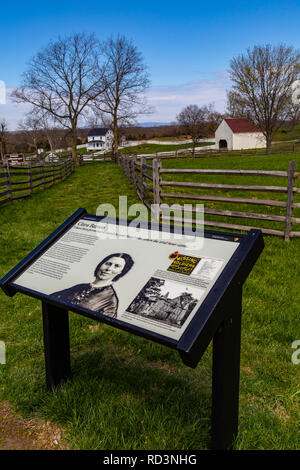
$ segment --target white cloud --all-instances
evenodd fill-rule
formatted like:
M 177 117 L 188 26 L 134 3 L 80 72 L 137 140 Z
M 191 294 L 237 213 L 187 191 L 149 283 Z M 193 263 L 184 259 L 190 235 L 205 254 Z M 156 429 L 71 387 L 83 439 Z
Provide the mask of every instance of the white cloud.
M 30 110 L 30 105 L 26 104 L 20 104 L 13 102 L 13 101 L 10 95 L 13 90 L 12 88 L 6 88 L 6 97 L 5 104 L 0 104 L 0 119 L 4 118 L 7 121 L 9 130 L 15 130 L 18 128 L 18 124 L 24 117 L 25 113 Z
M 145 118 L 145 121 L 152 121 L 171 122 L 176 120 L 176 115 L 181 111 L 183 107 L 193 103 L 199 106 L 206 105 L 213 102 L 217 111 L 224 112 L 226 104 L 226 90 L 230 88 L 230 83 L 229 78 L 226 72 L 218 72 L 214 78 L 202 80 L 196 82 L 192 82 L 175 86 L 160 86 L 152 87 L 146 92 L 146 97 L 150 105 L 155 107 L 155 112 Z
M 146 96 L 148 103 L 155 109 L 154 113 L 140 117 L 140 121 L 148 122 L 152 121 L 163 122 L 171 122 L 176 120 L 176 117 L 183 107 L 190 104 L 205 105 L 213 102 L 216 110 L 222 112 L 225 110 L 226 98 L 226 90 L 230 88 L 230 82 L 226 71 L 221 71 L 216 74 L 214 78 L 197 81 L 174 86 L 160 86 L 152 87 L 147 91 Z M 13 102 L 10 96 L 12 89 L 6 89 L 6 104 L 0 104 L 0 118 L 6 118 L 10 130 L 14 130 L 18 128 L 18 124 L 23 118 L 25 113 L 29 111 L 31 105 L 25 104 L 17 104 Z

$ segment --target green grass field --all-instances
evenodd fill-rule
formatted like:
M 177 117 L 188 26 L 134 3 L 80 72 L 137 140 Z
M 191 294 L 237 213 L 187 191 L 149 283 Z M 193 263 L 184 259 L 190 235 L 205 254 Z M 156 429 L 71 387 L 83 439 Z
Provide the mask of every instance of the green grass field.
M 150 140 L 163 141 L 167 142 L 170 141 L 178 141 L 179 144 L 181 140 L 182 141 L 192 138 L 191 137 L 190 135 L 181 135 L 179 136 L 175 136 L 159 137 L 155 137 Z M 209 141 L 209 138 L 208 139 Z
M 41 306 L 39 301 L 19 294 L 10 299 L 0 292 L 0 339 L 7 345 L 7 365 L 0 365 L 0 401 L 9 401 L 15 410 L 28 418 L 39 417 L 59 425 L 72 449 L 178 449 L 209 449 L 210 431 L 211 382 L 212 349 L 211 344 L 195 370 L 185 367 L 176 352 L 125 332 L 119 331 L 70 312 L 70 331 L 72 380 L 61 386 L 53 393 L 45 391 L 45 380 L 42 329 Z M 234 449 L 300 449 L 299 413 L 300 409 L 300 366 L 292 363 L 292 342 L 300 338 L 299 319 L 300 238 L 287 243 L 276 237 L 265 236 L 265 249 L 245 284 L 243 294 L 239 434 L 234 445 Z M 139 202 L 133 188 L 117 165 L 107 162 L 86 165 L 78 168 L 68 179 L 44 191 L 37 192 L 30 198 L 0 207 L 0 278 L 79 207 L 83 207 L 95 214 L 98 205 L 108 201 L 118 207 L 118 195 L 128 195 L 128 204 Z M 227 155 L 213 158 L 164 160 L 163 166 L 174 167 L 270 169 L 286 169 L 290 155 L 274 156 L 231 157 Z M 295 155 L 298 171 L 300 167 L 300 154 Z M 238 204 L 234 210 L 241 210 Z
M 288 127 L 281 127 L 274 133 L 272 141 L 286 141 L 291 140 L 300 139 L 300 125 L 296 125 L 294 128 Z
M 182 144 L 151 144 L 145 143 L 140 145 L 124 148 L 119 151 L 121 154 L 128 155 L 132 155 L 134 154 L 138 155 L 149 154 L 159 152 L 169 152 L 184 149 L 188 149 L 192 148 L 192 143 Z M 214 144 L 214 142 L 201 142 L 197 144 L 197 147 L 201 147 Z
M 205 158 L 164 159 L 162 162 L 162 168 L 186 168 L 221 169 L 243 169 L 254 170 L 258 169 L 271 170 L 281 170 L 288 171 L 289 160 L 295 160 L 296 164 L 296 169 L 300 170 L 300 161 L 299 154 L 275 154 L 270 157 L 263 155 L 246 155 L 241 158 L 238 154 L 228 158 L 227 154 Z M 282 177 L 249 176 L 229 175 L 207 175 L 167 174 L 162 176 L 164 180 L 224 184 L 234 185 L 277 186 L 287 186 L 287 179 Z M 222 196 L 252 199 L 254 203 L 256 199 L 275 200 L 286 201 L 286 194 L 273 192 L 265 192 L 234 190 L 205 189 L 177 187 L 173 190 L 172 187 L 164 186 L 163 191 L 167 193 L 174 192 L 181 194 L 191 193 L 199 195 L 204 194 L 213 196 Z M 287 210 L 283 207 L 267 206 L 252 204 L 236 204 L 225 202 L 205 201 L 205 207 L 211 209 L 217 209 L 249 212 L 263 214 L 285 216 Z M 285 226 L 285 222 L 278 222 L 243 218 L 206 215 L 206 220 L 221 221 L 227 223 L 243 225 L 249 225 L 279 230 L 284 230 Z M 173 198 L 164 198 L 163 202 L 170 204 L 180 201 Z M 190 199 L 180 199 L 181 204 L 188 204 L 194 202 Z M 300 209 L 294 209 L 293 213 L 294 217 L 300 217 Z M 300 224 L 293 224 L 293 230 L 300 231 Z M 295 195 L 295 202 L 300 202 L 300 198 L 298 194 Z M 296 185 L 300 186 L 299 179 Z M 202 201 L 193 201 L 200 203 Z

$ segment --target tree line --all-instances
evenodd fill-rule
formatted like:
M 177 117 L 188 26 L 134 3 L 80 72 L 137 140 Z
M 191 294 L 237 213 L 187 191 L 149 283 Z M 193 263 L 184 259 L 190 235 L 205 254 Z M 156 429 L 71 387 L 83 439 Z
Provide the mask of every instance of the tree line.
M 12 96 L 16 102 L 31 104 L 31 110 L 20 125 L 23 137 L 27 135 L 31 147 L 36 151 L 42 135 L 52 151 L 63 138 L 71 142 L 73 157 L 77 164 L 77 150 L 79 127 L 84 122 L 96 127 L 100 123 L 112 129 L 114 136 L 112 153 L 116 160 L 119 141 L 119 128 L 125 125 L 127 136 L 149 134 L 149 130 L 139 130 L 131 126 L 128 134 L 128 126 L 134 123 L 138 115 L 153 112 L 144 99 L 145 93 L 150 84 L 150 77 L 148 69 L 141 54 L 133 43 L 123 36 L 111 37 L 101 43 L 94 34 L 81 33 L 72 35 L 52 41 L 32 58 L 22 76 L 21 85 L 13 91 Z M 246 117 L 259 127 L 265 136 L 267 153 L 271 153 L 271 143 L 274 132 L 282 123 L 287 121 L 294 125 L 300 121 L 299 77 L 300 65 L 300 52 L 292 47 L 281 44 L 277 46 L 265 45 L 257 45 L 231 60 L 229 74 L 233 87 L 227 91 L 227 109 L 225 113 L 216 112 L 212 103 L 204 106 L 193 104 L 184 107 L 177 116 L 173 128 L 174 132 L 187 134 L 193 140 L 193 153 L 198 139 L 212 135 L 224 117 Z M 0 123 L 0 150 L 2 156 L 5 150 L 7 130 L 7 123 L 3 119 Z M 68 133 L 62 133 L 62 129 L 66 129 Z
M 58 127 L 68 129 L 72 142 L 72 151 L 74 160 L 77 164 L 77 149 L 78 127 L 85 121 L 96 123 L 100 120 L 107 122 L 114 132 L 114 141 L 113 154 L 116 155 L 119 138 L 118 129 L 120 125 L 131 122 L 135 119 L 138 114 L 147 112 L 143 98 L 143 94 L 150 82 L 148 71 L 142 56 L 133 43 L 124 36 L 112 37 L 105 41 L 99 41 L 94 34 L 80 33 L 61 38 L 51 42 L 30 60 L 27 70 L 23 73 L 21 86 L 14 90 L 11 97 L 18 103 L 28 103 L 33 107 L 26 121 L 34 131 L 33 125 L 40 126 L 48 133 L 48 141 L 51 141 L 51 132 Z

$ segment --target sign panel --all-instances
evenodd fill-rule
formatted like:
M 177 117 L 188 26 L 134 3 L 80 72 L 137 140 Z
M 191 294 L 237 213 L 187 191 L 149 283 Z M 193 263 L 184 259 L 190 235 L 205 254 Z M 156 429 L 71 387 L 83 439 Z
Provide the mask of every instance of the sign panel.
M 24 163 L 24 155 L 22 154 L 8 154 L 4 156 L 4 160 L 8 163 L 13 164 L 20 163 Z
M 99 319 L 104 315 L 169 338 L 178 341 L 212 288 L 239 245 L 238 241 L 200 237 L 191 237 L 168 232 L 160 232 L 156 230 L 141 229 L 109 223 L 96 217 L 88 215 L 82 217 L 14 280 L 13 284 L 39 293 L 69 306 L 88 310 L 90 314 Z

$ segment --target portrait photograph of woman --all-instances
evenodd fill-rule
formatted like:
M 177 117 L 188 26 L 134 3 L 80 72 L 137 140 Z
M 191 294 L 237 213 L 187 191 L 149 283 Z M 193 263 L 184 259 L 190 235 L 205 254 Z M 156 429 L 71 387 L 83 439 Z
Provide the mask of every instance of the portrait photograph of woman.
M 121 278 L 128 273 L 134 264 L 132 257 L 126 253 L 115 253 L 109 255 L 100 261 L 96 267 L 94 273 L 95 280 L 90 283 L 82 283 L 60 291 L 50 294 L 56 298 L 65 302 L 74 304 L 92 311 L 116 318 L 117 316 L 119 300 L 113 285 Z

